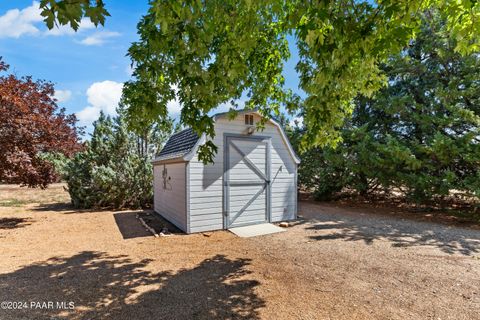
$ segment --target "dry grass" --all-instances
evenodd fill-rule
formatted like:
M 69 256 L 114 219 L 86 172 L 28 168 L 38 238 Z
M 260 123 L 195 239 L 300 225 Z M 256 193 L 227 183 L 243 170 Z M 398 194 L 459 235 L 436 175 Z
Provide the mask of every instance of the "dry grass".
M 16 199 L 15 198 L 13 199 L 9 199 L 1 200 L 0 203 L 0 207 L 20 207 L 26 204 L 27 204 L 31 203 L 29 201 Z
M 16 207 L 28 204 L 42 204 L 65 203 L 69 203 L 70 198 L 67 192 L 65 192 L 66 185 L 62 183 L 56 183 L 43 190 L 39 189 L 34 189 L 26 187 L 20 187 L 16 185 L 4 185 L 0 184 L 0 206 L 14 206 Z
M 69 199 L 61 184 L 43 191 L 0 186 L 0 199 L 16 199 L 29 202 L 19 207 L 0 207 L 0 219 L 6 219 L 0 228 L 1 253 L 0 266 L 0 301 L 74 301 L 74 310 L 48 309 L 0 310 L 0 319 L 36 319 L 55 318 L 82 319 L 371 319 L 477 319 L 480 312 L 480 231 L 405 219 L 379 212 L 372 214 L 367 209 L 327 204 L 300 203 L 300 211 L 305 217 L 283 233 L 248 239 L 238 238 L 225 231 L 214 232 L 208 237 L 198 234 L 155 238 L 139 224 L 135 211 L 77 211 L 67 205 L 48 205 Z

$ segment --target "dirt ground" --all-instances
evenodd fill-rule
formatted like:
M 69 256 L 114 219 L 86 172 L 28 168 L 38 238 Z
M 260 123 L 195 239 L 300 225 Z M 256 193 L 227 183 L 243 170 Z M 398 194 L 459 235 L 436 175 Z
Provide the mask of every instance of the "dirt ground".
M 0 319 L 216 319 L 480 319 L 480 231 L 424 221 L 416 221 L 377 212 L 370 214 L 368 208 L 349 208 L 320 203 L 300 202 L 299 211 L 304 216 L 285 232 L 254 238 L 238 238 L 226 231 L 212 232 L 208 237 L 201 234 L 172 236 L 155 238 L 141 226 L 134 211 L 78 211 L 67 205 L 68 195 L 60 184 L 43 191 L 0 185 L 0 301 L 11 301 L 0 309 Z M 9 307 L 18 310 L 4 310 Z

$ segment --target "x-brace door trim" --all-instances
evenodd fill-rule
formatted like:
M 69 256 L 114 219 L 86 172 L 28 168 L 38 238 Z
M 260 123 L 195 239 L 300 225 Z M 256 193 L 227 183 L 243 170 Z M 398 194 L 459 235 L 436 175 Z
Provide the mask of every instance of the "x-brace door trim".
M 229 202 L 230 196 L 230 186 L 237 186 L 241 185 L 248 186 L 250 185 L 257 186 L 264 184 L 266 186 L 261 189 L 246 204 L 235 217 L 238 217 L 265 189 L 266 203 L 266 221 L 271 222 L 271 141 L 271 137 L 256 135 L 248 136 L 237 134 L 224 133 L 224 140 L 223 187 L 223 214 L 224 228 L 226 229 L 230 227 L 230 219 L 230 206 Z M 230 157 L 229 153 L 230 147 L 231 145 L 240 155 L 249 168 L 265 182 L 257 181 L 229 181 L 230 163 Z M 230 142 L 235 141 L 253 141 L 264 142 L 266 145 L 266 171 L 264 175 L 253 162 L 242 152 L 238 146 Z

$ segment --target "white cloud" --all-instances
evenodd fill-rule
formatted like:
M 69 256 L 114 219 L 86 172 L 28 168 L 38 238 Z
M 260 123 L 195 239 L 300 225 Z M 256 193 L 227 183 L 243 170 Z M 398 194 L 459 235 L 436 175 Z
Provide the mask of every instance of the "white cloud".
M 111 38 L 120 36 L 121 34 L 117 32 L 107 31 L 100 31 L 95 33 L 94 33 L 80 41 L 81 44 L 89 46 L 94 45 L 101 45 L 108 41 Z
M 71 97 L 72 93 L 70 90 L 55 90 L 54 98 L 58 100 L 56 101 L 60 103 L 68 101 Z
M 179 101 L 176 99 L 177 100 L 172 100 L 167 103 L 167 108 L 169 115 L 175 118 L 180 115 L 182 107 Z
M 106 80 L 107 81 L 93 83 L 87 90 L 87 98 L 89 105 L 76 114 L 81 125 L 90 125 L 93 121 L 97 119 L 101 111 L 108 115 L 115 115 L 118 104 L 122 95 L 123 83 L 119 83 L 114 81 Z
M 25 34 L 38 34 L 39 30 L 34 24 L 43 20 L 42 16 L 40 14 L 39 3 L 35 1 L 28 7 L 21 10 L 17 9 L 13 9 L 6 12 L 4 15 L 0 16 L 0 38 L 10 37 L 14 38 L 18 38 Z
M 114 114 L 120 100 L 122 93 L 123 83 L 119 83 L 114 81 L 106 80 L 107 81 L 93 83 L 87 90 L 88 103 L 93 106 L 100 108 L 104 111 L 109 114 Z
M 303 126 L 303 117 L 295 117 L 290 120 L 289 125 L 293 127 L 297 127 L 302 128 Z
M 79 121 L 80 125 L 85 126 L 89 126 L 99 117 L 100 113 L 100 109 L 92 106 L 88 106 L 81 110 L 82 111 L 76 113 L 76 115 Z

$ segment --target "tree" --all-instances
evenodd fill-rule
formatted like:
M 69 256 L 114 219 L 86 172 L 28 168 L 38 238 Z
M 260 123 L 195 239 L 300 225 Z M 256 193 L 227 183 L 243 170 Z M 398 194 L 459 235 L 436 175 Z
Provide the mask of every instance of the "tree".
M 44 188 L 50 183 L 55 181 L 58 177 L 53 165 L 45 157 L 45 153 L 58 153 L 69 157 L 82 148 L 79 142 L 80 129 L 75 126 L 77 120 L 75 116 L 66 114 L 64 109 L 59 109 L 54 98 L 54 86 L 49 82 L 39 80 L 35 81 L 30 77 L 23 77 L 19 78 L 12 74 L 0 77 L 0 151 L 0 181 L 8 183 L 16 183 L 33 187 L 40 187 Z M 8 71 L 8 67 L 0 58 L 0 72 Z
M 463 56 L 455 52 L 456 42 L 445 27 L 445 21 L 434 11 L 428 11 L 425 15 L 424 22 L 417 38 L 403 54 L 394 56 L 388 61 L 384 68 L 391 84 L 374 99 L 359 99 L 357 105 L 357 113 L 354 117 L 355 124 L 365 126 L 375 144 L 376 155 L 382 167 L 377 166 L 384 174 L 382 184 L 390 183 L 399 188 L 403 188 L 407 195 L 416 200 L 431 199 L 436 196 L 446 196 L 453 190 L 465 192 L 470 196 L 480 196 L 478 179 L 480 172 L 480 81 L 480 60 L 477 53 Z
M 173 121 L 169 116 L 167 110 L 163 113 L 156 113 L 163 110 L 159 106 L 159 101 L 151 96 L 156 94 L 153 92 L 149 92 L 149 88 L 138 82 L 135 86 L 124 86 L 122 100 L 120 104 L 120 115 L 130 131 L 136 135 L 137 139 L 137 147 L 138 151 L 141 156 L 154 155 L 149 148 L 159 151 L 162 145 L 169 137 L 172 132 Z M 177 122 L 177 126 L 181 125 Z
M 94 129 L 91 139 L 86 144 L 85 151 L 77 154 L 71 162 L 67 165 L 65 177 L 72 202 L 76 207 L 85 208 L 99 207 L 122 208 L 134 208 L 150 206 L 153 200 L 153 169 L 150 161 L 159 150 L 172 130 L 172 120 L 168 120 L 170 125 L 165 120 L 160 123 L 150 123 L 148 127 L 142 128 L 139 134 L 129 130 L 124 107 L 121 104 L 118 110 L 118 116 L 113 119 L 102 114 L 94 124 Z
M 382 67 L 388 78 L 389 86 L 381 90 L 372 98 L 357 96 L 352 118 L 342 129 L 343 141 L 336 150 L 326 148 L 313 150 L 302 155 L 303 159 L 315 159 L 313 163 L 304 160 L 300 171 L 300 178 L 307 186 L 315 188 L 319 197 L 327 197 L 345 186 L 363 193 L 369 193 L 379 187 L 386 189 L 396 188 L 402 190 L 411 199 L 420 202 L 450 195 L 452 190 L 470 196 L 480 196 L 480 84 L 480 59 L 478 54 L 461 55 L 455 51 L 456 42 L 446 27 L 444 19 L 432 9 L 425 13 L 422 25 L 416 39 L 400 54 L 391 56 Z
M 244 96 L 248 97 L 247 108 L 257 107 L 264 117 L 279 113 L 281 105 L 291 112 L 302 112 L 307 130 L 301 141 L 303 148 L 337 144 L 341 139 L 338 130 L 353 110 L 353 98 L 359 94 L 370 96 L 386 84 L 386 78 L 379 66 L 392 53 L 399 52 L 418 32 L 421 20 L 420 13 L 427 8 L 437 8 L 444 18 L 447 30 L 458 40 L 456 50 L 464 53 L 478 50 L 480 29 L 480 2 L 432 1 L 354 1 L 350 0 L 328 1 L 253 1 L 241 0 L 185 1 L 155 0 L 138 25 L 140 40 L 132 44 L 129 52 L 134 68 L 134 80 L 126 84 L 126 88 L 140 86 L 148 93 L 150 116 L 160 116 L 166 113 L 166 103 L 175 97 L 182 103 L 181 122 L 193 128 L 199 134 L 206 133 L 210 138 L 214 135 L 213 120 L 208 113 L 223 103 L 231 103 Z M 300 57 L 297 67 L 300 77 L 300 87 L 308 96 L 303 100 L 284 88 L 283 63 L 290 55 L 287 35 L 293 35 Z M 207 143 L 199 148 L 199 158 L 206 162 L 211 161 L 216 146 Z
M 133 64 L 135 81 L 125 85 L 142 87 L 152 110 L 142 115 L 157 117 L 165 115 L 167 101 L 177 95 L 183 106 L 181 116 L 182 123 L 193 128 L 199 134 L 206 133 L 210 138 L 214 136 L 213 119 L 207 114 L 223 103 L 232 102 L 244 95 L 248 96 L 247 107 L 257 107 L 266 118 L 271 113 L 278 114 L 281 105 L 293 112 L 303 111 L 305 125 L 308 129 L 301 142 L 304 149 L 316 146 L 336 145 L 341 139 L 338 129 L 353 110 L 353 100 L 359 93 L 369 97 L 387 82 L 379 66 L 389 55 L 400 51 L 418 32 L 421 21 L 421 11 L 434 8 L 440 12 L 448 30 L 456 40 L 456 50 L 462 53 L 478 51 L 480 47 L 480 1 L 431 0 L 365 1 L 344 0 L 322 1 L 278 0 L 214 0 L 210 1 L 174 0 L 151 0 L 149 13 L 138 24 L 139 41 L 132 45 L 129 52 Z M 40 4 L 48 27 L 52 28 L 55 22 L 72 25 L 75 29 L 83 16 L 88 17 L 96 24 L 102 24 L 108 14 L 102 1 L 79 0 L 44 0 Z M 284 89 L 283 63 L 289 56 L 287 34 L 294 37 L 300 56 L 297 69 L 300 74 L 300 87 L 308 95 L 301 104 L 299 97 Z M 199 148 L 199 159 L 209 162 L 217 148 L 209 141 Z

